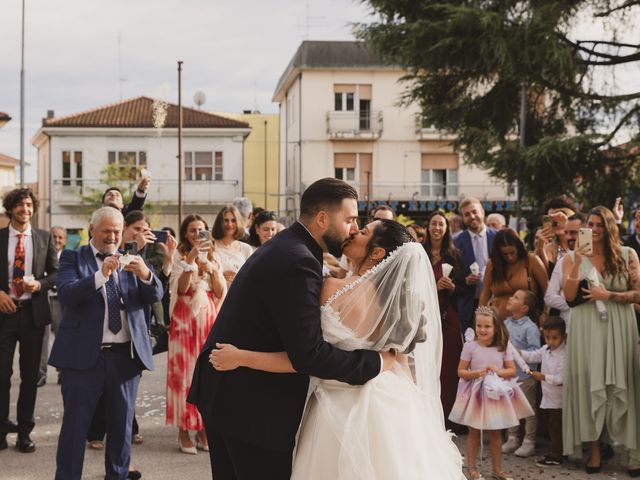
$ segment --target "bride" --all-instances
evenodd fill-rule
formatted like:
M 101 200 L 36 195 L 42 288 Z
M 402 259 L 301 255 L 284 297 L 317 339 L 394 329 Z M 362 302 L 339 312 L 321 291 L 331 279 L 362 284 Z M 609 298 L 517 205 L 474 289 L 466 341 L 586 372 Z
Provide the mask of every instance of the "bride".
M 441 328 L 434 277 L 423 246 L 413 242 L 406 228 L 391 220 L 376 220 L 365 227 L 344 245 L 344 252 L 355 266 L 353 276 L 341 280 L 330 278 L 325 281 L 321 294 L 323 335 L 327 341 L 344 350 L 366 349 L 380 351 L 396 350 L 397 361 L 392 370 L 382 373 L 362 386 L 354 386 L 334 380 L 311 379 L 308 399 L 298 437 L 291 478 L 298 480 L 352 479 L 365 480 L 427 479 L 450 480 L 464 479 L 461 456 L 445 428 L 440 398 L 439 376 L 442 351 Z M 217 344 L 209 359 L 216 370 L 230 370 L 241 367 L 276 373 L 295 372 L 285 352 L 256 352 L 238 349 L 231 344 Z

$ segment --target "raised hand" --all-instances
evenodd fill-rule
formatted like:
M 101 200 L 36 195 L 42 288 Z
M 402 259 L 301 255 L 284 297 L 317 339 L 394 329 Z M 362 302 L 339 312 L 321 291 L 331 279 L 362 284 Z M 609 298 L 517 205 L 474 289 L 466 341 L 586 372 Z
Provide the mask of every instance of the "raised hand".
M 151 229 L 146 229 L 136 234 L 135 239 L 137 246 L 138 251 L 142 250 L 147 244 L 153 243 L 157 240 Z
M 621 197 L 617 197 L 615 200 L 614 205 L 612 209 L 612 212 L 617 223 L 618 222 L 622 222 L 622 221 L 624 217 L 624 207 L 621 201 Z

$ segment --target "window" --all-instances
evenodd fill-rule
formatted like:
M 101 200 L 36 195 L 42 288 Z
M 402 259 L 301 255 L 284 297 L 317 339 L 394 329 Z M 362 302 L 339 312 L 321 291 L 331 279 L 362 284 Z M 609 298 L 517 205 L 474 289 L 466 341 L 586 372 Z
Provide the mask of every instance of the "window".
M 354 93 L 348 92 L 349 93 L 334 93 L 334 111 L 354 111 Z
M 147 167 L 147 158 L 146 151 L 108 151 L 108 164 L 110 165 L 119 164 L 122 174 L 128 173 L 131 178 L 135 180 L 138 169 Z
M 215 152 L 215 160 L 214 179 L 217 181 L 222 181 L 223 179 L 223 165 L 222 152 Z
M 359 102 L 359 130 L 367 131 L 371 129 L 371 100 L 365 100 L 361 99 Z
M 355 181 L 355 168 L 344 167 L 340 168 L 335 168 L 335 178 L 349 182 Z
M 457 154 L 453 153 L 437 153 L 421 153 L 421 159 L 422 167 L 421 190 L 423 196 L 440 197 L 458 197 L 458 176 L 459 158 Z
M 458 169 L 421 169 L 421 194 L 424 196 L 439 197 L 443 198 L 450 197 L 458 197 Z
M 210 181 L 212 180 L 219 181 L 223 180 L 223 152 L 218 151 L 214 152 L 185 152 L 185 181 Z
M 62 152 L 62 173 L 63 185 L 67 186 L 74 185 L 82 185 L 83 165 L 83 155 L 82 151 L 76 151 L 66 150 Z

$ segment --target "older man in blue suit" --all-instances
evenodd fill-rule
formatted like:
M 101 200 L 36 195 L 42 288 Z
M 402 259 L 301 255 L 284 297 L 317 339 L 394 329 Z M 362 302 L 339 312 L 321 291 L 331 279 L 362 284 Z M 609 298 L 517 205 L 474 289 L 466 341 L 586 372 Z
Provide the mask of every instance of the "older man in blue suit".
M 462 259 L 466 285 L 472 287 L 458 297 L 458 311 L 463 333 L 468 328 L 473 328 L 474 318 L 474 312 L 481 291 L 485 267 L 492 250 L 494 240 L 496 233 L 493 229 L 487 228 L 484 222 L 485 213 L 480 201 L 472 197 L 467 197 L 460 204 L 459 211 L 466 229 L 454 238 L 454 244 L 459 251 Z M 475 263 L 478 265 L 478 273 L 473 273 L 470 266 Z
M 81 479 L 86 435 L 99 398 L 104 392 L 107 422 L 106 475 L 107 480 L 134 478 L 129 472 L 132 422 L 136 395 L 142 369 L 153 369 L 152 352 L 145 311 L 148 306 L 162 298 L 161 283 L 138 255 L 122 268 L 118 251 L 123 229 L 123 217 L 119 211 L 111 207 L 103 207 L 93 213 L 90 226 L 91 243 L 75 251 L 65 250 L 60 259 L 61 266 L 57 279 L 58 299 L 65 308 L 48 364 L 61 369 L 61 385 L 64 407 L 64 415 L 58 443 L 56 480 Z

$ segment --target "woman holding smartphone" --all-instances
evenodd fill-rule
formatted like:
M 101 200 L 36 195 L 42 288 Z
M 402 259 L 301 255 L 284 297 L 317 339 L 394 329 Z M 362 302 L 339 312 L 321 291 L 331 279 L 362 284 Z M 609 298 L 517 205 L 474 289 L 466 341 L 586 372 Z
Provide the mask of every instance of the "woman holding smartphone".
M 171 295 L 170 311 L 171 315 L 168 350 L 166 424 L 179 428 L 179 448 L 182 453 L 196 454 L 198 449 L 209 451 L 203 421 L 195 406 L 186 402 L 195 363 L 217 315 L 217 304 L 222 301 L 226 292 L 226 284 L 222 275 L 220 258 L 215 254 L 209 237 L 200 234 L 208 231 L 208 227 L 203 218 L 198 215 L 188 215 L 182 223 L 179 232 L 179 242 L 174 258 L 170 281 Z M 195 443 L 190 439 L 189 430 L 196 430 Z
M 220 256 L 222 263 L 222 271 L 228 286 L 230 286 L 238 272 L 244 263 L 253 252 L 253 248 L 248 244 L 240 241 L 243 237 L 245 233 L 242 217 L 236 207 L 232 205 L 227 205 L 218 212 L 212 228 L 212 235 L 214 239 L 215 250 Z
M 628 470 L 631 477 L 640 477 L 640 424 L 637 416 L 640 411 L 640 371 L 636 351 L 638 335 L 633 305 L 640 296 L 640 268 L 636 252 L 632 248 L 622 246 L 619 240 L 618 229 L 613 213 L 605 207 L 599 206 L 590 211 L 587 224 L 590 231 L 581 232 L 574 252 L 570 252 L 563 262 L 563 291 L 568 302 L 582 302 L 572 308 L 563 389 L 563 442 L 565 455 L 582 456 L 582 442 L 590 442 L 590 452 L 586 467 L 587 474 L 600 472 L 602 459 L 600 439 L 606 428 L 608 441 L 625 447 L 629 456 Z M 585 285 L 584 280 L 592 277 L 598 279 Z M 583 242 L 588 241 L 589 233 L 592 238 L 591 248 Z

